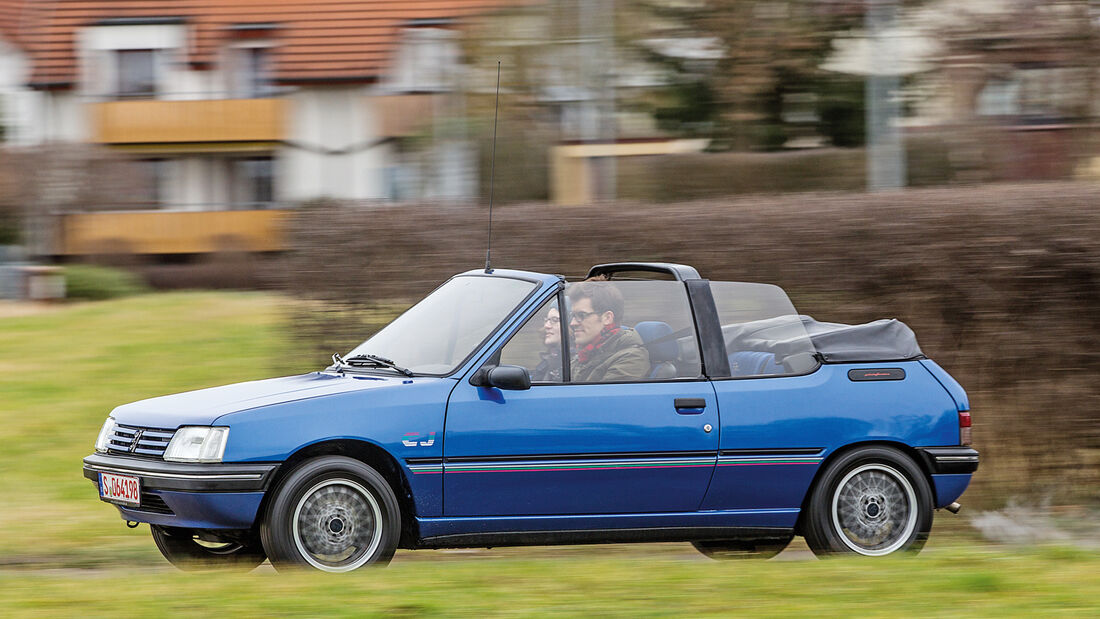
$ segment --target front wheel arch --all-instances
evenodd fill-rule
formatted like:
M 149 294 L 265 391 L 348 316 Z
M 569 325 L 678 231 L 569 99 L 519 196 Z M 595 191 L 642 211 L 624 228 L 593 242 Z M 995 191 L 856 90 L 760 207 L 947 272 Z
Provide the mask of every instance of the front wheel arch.
M 355 439 L 327 439 L 300 447 L 295 451 L 282 463 L 268 486 L 257 513 L 262 514 L 266 513 L 267 506 L 283 479 L 302 463 L 313 458 L 332 455 L 349 457 L 360 461 L 375 469 L 385 478 L 396 498 L 402 515 L 400 548 L 413 548 L 419 538 L 419 533 L 415 505 L 411 488 L 405 475 L 395 458 L 386 450 L 378 445 L 367 441 Z

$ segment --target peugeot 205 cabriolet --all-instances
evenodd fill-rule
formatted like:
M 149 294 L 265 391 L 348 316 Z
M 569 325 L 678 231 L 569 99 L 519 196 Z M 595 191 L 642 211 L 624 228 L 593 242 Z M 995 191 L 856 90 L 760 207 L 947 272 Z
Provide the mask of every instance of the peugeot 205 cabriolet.
M 816 554 L 847 553 L 875 556 L 921 549 L 938 508 L 954 509 L 978 465 L 978 453 L 971 447 L 968 395 L 950 375 L 921 353 L 911 329 L 893 319 L 852 326 L 820 322 L 798 314 L 781 288 L 764 284 L 707 281 L 690 266 L 660 263 L 617 263 L 593 267 L 585 283 L 569 284 L 560 276 L 512 270 L 472 271 L 457 275 L 323 371 L 152 398 L 118 407 L 109 415 L 82 469 L 103 500 L 115 504 L 127 524 L 148 523 L 162 555 L 181 568 L 218 564 L 252 567 L 269 558 L 276 567 L 304 566 L 337 573 L 389 561 L 396 549 L 684 540 L 711 557 L 774 555 L 800 534 Z

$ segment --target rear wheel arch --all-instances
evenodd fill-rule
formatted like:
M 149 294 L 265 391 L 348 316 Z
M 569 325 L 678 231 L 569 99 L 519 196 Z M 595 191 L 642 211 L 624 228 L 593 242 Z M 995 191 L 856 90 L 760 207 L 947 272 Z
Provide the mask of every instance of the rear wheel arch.
M 832 462 L 846 454 L 862 448 L 873 447 L 890 447 L 900 451 L 910 459 L 918 469 L 922 471 L 929 486 L 933 491 L 933 497 L 935 487 L 926 460 L 912 447 L 901 442 L 885 440 L 870 440 L 847 444 L 833 451 L 820 463 L 812 481 L 807 487 L 800 508 L 799 517 L 795 527 L 796 534 L 804 535 L 804 520 L 808 511 L 808 507 L 814 490 L 820 482 L 822 476 Z
M 361 440 L 351 439 L 331 439 L 303 446 L 289 456 L 279 468 L 262 500 L 258 513 L 263 514 L 284 479 L 301 464 L 314 458 L 333 455 L 349 457 L 364 463 L 376 470 L 387 481 L 397 500 L 402 514 L 400 548 L 413 548 L 419 538 L 415 506 L 410 485 L 398 462 L 387 450 L 376 444 Z

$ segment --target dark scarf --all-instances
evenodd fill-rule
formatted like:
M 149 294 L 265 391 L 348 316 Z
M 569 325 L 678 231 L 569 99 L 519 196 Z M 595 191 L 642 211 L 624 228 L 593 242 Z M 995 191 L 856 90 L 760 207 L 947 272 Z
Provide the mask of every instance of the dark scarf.
M 580 363 L 586 363 L 592 354 L 605 344 L 610 338 L 621 331 L 620 325 L 613 324 L 607 327 L 604 327 L 596 338 L 577 353 L 577 358 Z

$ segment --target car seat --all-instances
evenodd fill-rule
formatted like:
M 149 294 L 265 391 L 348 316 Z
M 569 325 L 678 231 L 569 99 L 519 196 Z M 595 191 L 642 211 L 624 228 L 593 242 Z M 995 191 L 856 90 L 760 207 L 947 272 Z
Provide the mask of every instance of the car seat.
M 670 326 L 666 323 L 658 321 L 646 321 L 636 324 L 635 329 L 641 338 L 649 353 L 651 367 L 647 379 L 662 379 L 677 378 L 678 372 L 675 363 L 678 358 L 679 349 L 677 339 L 669 337 L 673 332 Z

